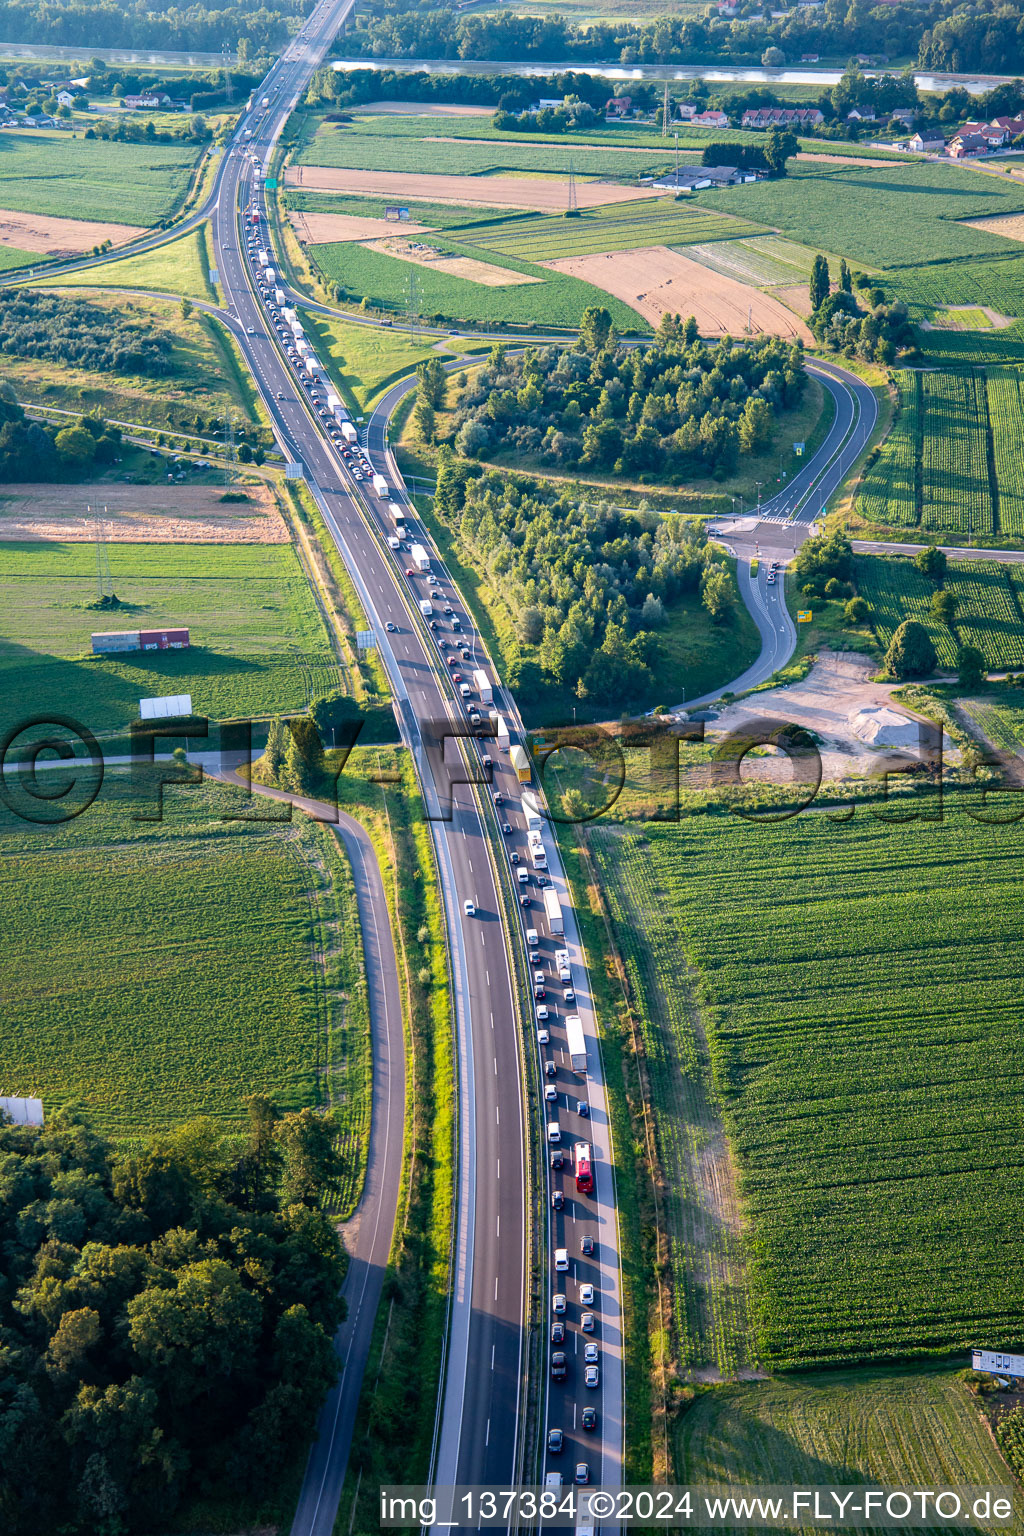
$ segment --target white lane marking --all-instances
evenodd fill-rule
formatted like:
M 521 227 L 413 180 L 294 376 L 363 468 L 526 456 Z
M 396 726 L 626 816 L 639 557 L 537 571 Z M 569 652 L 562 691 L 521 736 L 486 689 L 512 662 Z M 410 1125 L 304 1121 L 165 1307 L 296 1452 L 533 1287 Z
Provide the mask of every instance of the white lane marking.
M 498 1295 L 498 1278 L 496 1275 L 495 1279 L 494 1296 L 494 1300 L 497 1301 Z

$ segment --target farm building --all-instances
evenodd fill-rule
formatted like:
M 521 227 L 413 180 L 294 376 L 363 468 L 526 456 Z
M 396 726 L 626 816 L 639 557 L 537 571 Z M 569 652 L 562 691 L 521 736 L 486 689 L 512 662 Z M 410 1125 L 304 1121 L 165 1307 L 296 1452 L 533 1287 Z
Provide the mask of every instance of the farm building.
M 94 654 L 113 654 L 144 650 L 183 649 L 190 647 L 189 629 L 184 628 L 175 629 L 119 632 L 100 632 L 91 634 L 92 649 Z
M 692 166 L 682 166 L 652 182 L 655 188 L 676 191 L 693 191 L 722 186 L 732 186 L 758 180 L 756 171 L 727 166 Z

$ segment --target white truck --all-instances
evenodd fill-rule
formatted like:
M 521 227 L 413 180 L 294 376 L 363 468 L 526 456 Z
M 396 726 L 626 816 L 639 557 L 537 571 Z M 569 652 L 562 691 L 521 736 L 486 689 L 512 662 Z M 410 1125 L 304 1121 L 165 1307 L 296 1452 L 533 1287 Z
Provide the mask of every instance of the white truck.
M 310 352 L 310 348 L 308 342 L 303 338 L 296 339 L 296 350 L 300 357 L 306 357 Z
M 507 724 L 503 717 L 499 714 L 496 720 L 496 729 L 497 745 L 500 751 L 509 749 L 510 739 L 509 732 Z
M 421 599 L 419 603 L 419 607 L 422 615 L 426 618 L 432 617 L 433 611 L 431 602 L 427 599 Z
M 374 491 L 378 498 L 386 500 L 389 496 L 389 487 L 386 479 L 381 473 L 374 473 L 372 477 L 372 482 Z
M 565 1022 L 568 1052 L 572 1069 L 575 1073 L 582 1074 L 586 1073 L 587 1067 L 587 1048 L 580 1016 L 568 1015 Z
M 274 285 L 276 282 L 276 271 L 273 267 L 268 265 L 265 270 L 265 276 L 269 285 Z
M 427 550 L 419 543 L 413 543 L 410 553 L 413 564 L 419 572 L 429 572 L 430 568 L 430 556 Z
M 296 341 L 303 338 L 304 334 L 303 327 L 299 319 L 296 317 L 289 322 L 289 327 Z
M 289 306 L 282 309 L 282 318 L 290 328 L 297 318 L 295 309 Z
M 269 256 L 267 251 L 263 248 L 259 248 L 257 253 L 260 266 L 266 268 L 269 263 Z
M 486 671 L 482 669 L 476 669 L 473 674 L 473 682 L 482 703 L 490 704 L 493 699 L 493 691 L 491 681 Z
M 340 408 L 341 404 L 340 396 L 333 389 L 328 389 L 326 400 L 326 407 L 329 412 L 334 413 Z
M 304 356 L 304 364 L 306 375 L 312 378 L 316 376 L 319 370 L 319 364 L 316 358 L 311 354 Z
M 388 544 L 390 549 L 396 552 L 400 550 L 401 546 L 401 539 L 396 535 L 393 534 L 388 536 Z
M 556 970 L 559 976 L 560 981 L 567 985 L 571 983 L 571 970 L 568 950 L 562 949 L 555 952 L 554 961 Z
M 283 306 L 285 297 L 284 290 L 280 287 L 276 287 L 274 291 L 274 297 L 275 303 L 279 306 Z
M 546 854 L 539 833 L 531 836 L 529 846 L 532 862 L 535 868 L 543 870 L 547 868 L 547 861 Z
M 544 905 L 549 924 L 550 931 L 554 936 L 564 937 L 564 924 L 560 900 L 556 891 L 550 887 L 544 890 Z
M 346 443 L 353 444 L 357 442 L 358 435 L 354 424 L 349 420 L 345 420 L 340 423 L 343 437 Z

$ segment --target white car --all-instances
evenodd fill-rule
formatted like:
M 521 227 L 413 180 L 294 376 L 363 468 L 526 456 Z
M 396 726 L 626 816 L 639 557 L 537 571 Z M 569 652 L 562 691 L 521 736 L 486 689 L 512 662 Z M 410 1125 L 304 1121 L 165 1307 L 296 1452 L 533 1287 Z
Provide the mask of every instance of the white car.
M 548 1083 L 545 1087 L 545 1098 L 548 1103 L 556 1103 L 558 1098 L 558 1091 L 556 1085 Z
M 552 1300 L 553 1313 L 557 1316 L 565 1315 L 566 1310 L 566 1298 L 564 1293 L 555 1293 Z
M 595 1315 L 588 1311 L 581 1314 L 580 1324 L 581 1328 L 584 1333 L 592 1333 L 595 1329 Z
M 538 1045 L 547 1045 L 550 1039 L 549 1032 L 546 1028 L 538 1029 Z
M 569 1267 L 568 1251 L 564 1248 L 560 1248 L 555 1250 L 555 1268 L 557 1273 L 564 1273 L 568 1271 Z M 596 1345 L 594 1347 L 596 1351 Z
M 549 1010 L 546 1004 L 539 1004 L 537 1007 L 537 1017 L 539 1021 L 546 1021 L 550 1018 Z
M 584 1355 L 585 1364 L 592 1365 L 596 1365 L 599 1358 L 599 1349 L 597 1343 L 592 1341 L 588 1341 L 585 1346 Z
M 599 1367 L 596 1365 L 590 1365 L 585 1367 L 585 1373 L 584 1380 L 586 1388 L 597 1388 L 599 1384 Z
M 466 916 L 474 916 L 476 912 L 475 903 L 467 898 L 464 902 L 464 912 Z
M 582 1306 L 589 1307 L 594 1304 L 594 1286 L 590 1283 L 583 1283 L 580 1287 L 579 1299 Z

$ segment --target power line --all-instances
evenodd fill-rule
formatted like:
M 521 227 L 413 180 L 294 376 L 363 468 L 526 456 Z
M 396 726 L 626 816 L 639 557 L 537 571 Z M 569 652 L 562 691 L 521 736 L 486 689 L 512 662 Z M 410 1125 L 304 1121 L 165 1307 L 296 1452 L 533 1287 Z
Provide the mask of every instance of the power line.
M 572 160 L 570 158 L 568 169 L 568 201 L 567 214 L 574 214 L 578 212 L 575 172 Z

